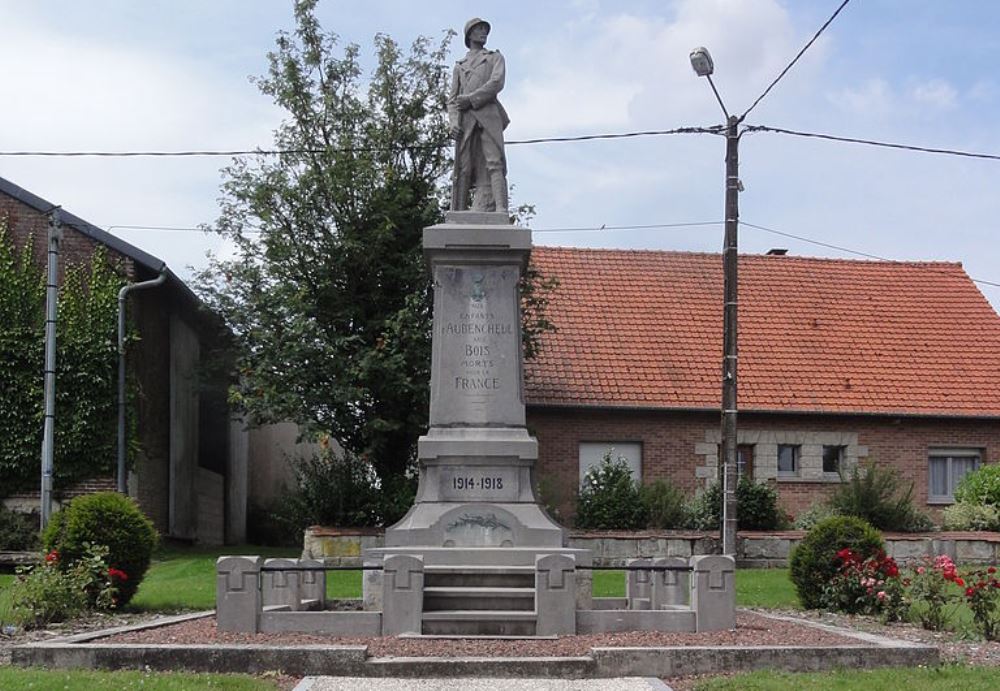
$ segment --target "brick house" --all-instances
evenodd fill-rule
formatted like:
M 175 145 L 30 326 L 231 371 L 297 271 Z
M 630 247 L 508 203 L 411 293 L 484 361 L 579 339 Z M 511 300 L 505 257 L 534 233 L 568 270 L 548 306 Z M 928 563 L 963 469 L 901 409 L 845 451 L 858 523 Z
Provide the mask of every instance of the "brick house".
M 794 515 L 825 497 L 857 462 L 868 461 L 894 468 L 913 482 L 916 506 L 932 511 L 953 501 L 952 492 L 962 475 L 981 464 L 1000 460 L 1000 319 L 959 264 L 939 262 L 884 262 L 807 258 L 771 254 L 742 256 L 740 262 L 738 434 L 740 469 L 756 480 L 776 483 L 782 506 Z M 535 247 L 531 259 L 543 274 L 559 280 L 547 313 L 559 330 L 544 336 L 540 357 L 525 366 L 528 427 L 539 441 L 538 475 L 543 493 L 568 517 L 582 474 L 610 448 L 625 456 L 644 483 L 664 477 L 691 494 L 716 477 L 720 430 L 723 273 L 721 255 L 657 251 L 599 250 Z
M 64 234 L 60 249 L 60 275 L 66 263 L 87 264 L 98 246 L 105 246 L 109 261 L 121 267 L 130 282 L 150 280 L 164 272 L 167 280 L 158 287 L 132 292 L 128 298 L 128 311 L 140 339 L 129 349 L 128 361 L 139 391 L 136 414 L 140 451 L 128 483 L 129 491 L 164 536 L 213 544 L 245 540 L 247 476 L 247 432 L 231 420 L 226 397 L 227 382 L 206 377 L 200 365 L 207 352 L 219 346 L 220 321 L 205 309 L 193 292 L 159 259 L 64 210 L 60 213 Z M 32 252 L 40 268 L 45 266 L 48 220 L 46 214 L 55 205 L 0 177 L 0 219 L 4 219 L 16 246 L 32 241 Z M 115 488 L 114 477 L 97 477 L 63 493 L 69 497 L 85 492 Z M 37 493 L 9 498 L 6 503 L 36 509 Z

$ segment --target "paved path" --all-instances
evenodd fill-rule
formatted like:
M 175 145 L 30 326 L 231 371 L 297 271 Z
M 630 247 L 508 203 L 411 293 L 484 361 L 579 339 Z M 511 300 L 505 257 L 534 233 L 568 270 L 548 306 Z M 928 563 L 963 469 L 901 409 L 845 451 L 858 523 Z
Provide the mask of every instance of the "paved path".
M 357 677 L 339 677 L 321 676 L 304 678 L 294 691 L 497 691 L 670 691 L 670 687 L 657 679 L 636 677 L 580 680 L 542 679 L 450 678 L 408 679 Z

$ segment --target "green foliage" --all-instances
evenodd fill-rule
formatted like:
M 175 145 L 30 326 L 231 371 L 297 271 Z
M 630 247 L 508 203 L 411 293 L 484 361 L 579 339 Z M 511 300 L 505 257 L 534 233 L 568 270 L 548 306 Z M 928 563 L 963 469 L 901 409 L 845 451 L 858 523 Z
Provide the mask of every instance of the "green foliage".
M 955 502 L 983 505 L 989 505 L 1000 508 L 1000 464 L 993 464 L 983 466 L 976 470 L 965 475 L 959 483 L 954 492 Z
M 960 531 L 1000 531 L 1000 509 L 990 504 L 979 504 L 960 501 L 944 509 L 942 517 L 942 529 Z
M 379 491 L 373 467 L 348 453 L 341 454 L 323 453 L 300 459 L 294 463 L 298 490 L 292 500 L 298 504 L 300 514 L 305 520 L 303 528 L 313 524 L 342 527 L 370 526 L 379 524 Z
M 680 528 L 685 526 L 688 521 L 687 500 L 683 492 L 665 480 L 660 479 L 650 484 L 645 485 L 640 488 L 640 500 L 647 513 L 649 527 L 664 529 Z
M 42 628 L 49 624 L 73 618 L 88 608 L 111 609 L 116 606 L 116 581 L 107 564 L 108 548 L 102 545 L 94 545 L 85 541 L 80 557 L 71 561 L 66 559 L 56 551 L 51 551 L 41 565 L 17 567 L 17 579 L 12 589 L 11 605 L 12 619 L 25 628 Z
M 796 516 L 793 525 L 794 528 L 800 530 L 810 530 L 817 524 L 822 521 L 840 514 L 826 502 L 819 502 L 811 506 L 805 511 Z
M 77 497 L 55 515 L 41 536 L 46 551 L 57 550 L 64 562 L 72 562 L 82 558 L 86 550 L 85 543 L 104 545 L 108 548 L 108 565 L 123 572 L 128 577 L 119 584 L 118 600 L 120 605 L 127 604 L 135 594 L 149 566 L 152 553 L 158 541 L 158 535 L 152 524 L 131 499 L 115 492 L 103 492 Z
M 839 486 L 829 500 L 830 507 L 838 514 L 862 518 L 876 528 L 888 531 L 917 532 L 928 529 L 932 525 L 928 519 L 920 514 L 912 503 L 913 484 L 903 491 L 898 473 L 890 468 L 882 468 L 870 462 L 862 468 L 855 467 L 848 482 Z
M 28 514 L 12 511 L 0 502 L 0 551 L 19 551 L 34 550 L 40 545 L 39 538 L 39 514 Z
M 821 522 L 811 529 L 792 552 L 790 559 L 790 577 L 796 588 L 800 602 L 804 608 L 815 609 L 822 606 L 823 588 L 839 572 L 838 552 L 847 547 L 863 561 L 885 549 L 880 533 L 864 520 L 853 516 L 835 516 Z
M 116 389 L 117 351 L 116 340 L 117 292 L 123 282 L 109 264 L 103 251 L 97 250 L 89 267 L 68 265 L 59 292 L 57 335 L 57 365 L 54 482 L 57 491 L 83 479 L 114 473 L 116 434 Z M 45 294 L 44 285 L 45 270 L 32 262 L 29 240 L 21 250 L 15 249 L 0 219 L 0 333 L 0 454 L 0 498 L 24 489 L 37 489 L 39 481 L 38 456 L 40 447 L 44 399 L 43 385 Z
M 608 451 L 599 465 L 593 468 L 585 475 L 582 487 L 577 497 L 576 516 L 576 527 L 586 529 L 625 530 L 636 530 L 646 527 L 648 517 L 646 507 L 641 501 L 638 484 L 633 478 L 627 460 L 621 457 L 614 459 Z
M 737 484 L 736 492 L 738 528 L 742 530 L 776 530 L 784 528 L 787 524 L 787 519 L 783 511 L 779 508 L 777 490 L 765 483 L 755 483 L 744 475 Z M 722 510 L 722 493 L 720 483 L 714 482 L 692 500 L 689 510 L 689 527 L 701 530 L 715 530 L 720 527 Z

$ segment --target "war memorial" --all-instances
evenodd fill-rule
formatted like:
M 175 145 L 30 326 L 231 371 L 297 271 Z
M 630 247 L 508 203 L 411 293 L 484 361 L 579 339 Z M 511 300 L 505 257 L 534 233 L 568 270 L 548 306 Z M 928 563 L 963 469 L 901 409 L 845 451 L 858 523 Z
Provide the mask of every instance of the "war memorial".
M 364 612 L 333 611 L 324 600 L 326 566 L 320 561 L 221 556 L 217 564 L 217 620 L 221 632 L 307 632 L 352 635 L 547 636 L 627 630 L 704 631 L 731 629 L 735 626 L 734 558 L 716 555 L 635 560 L 627 566 L 627 598 L 592 598 L 592 562 L 589 550 L 567 548 L 565 529 L 553 521 L 538 504 L 533 477 L 538 445 L 525 426 L 519 285 L 532 251 L 531 230 L 513 225 L 508 208 L 503 132 L 510 120 L 496 97 L 504 85 L 506 65 L 501 53 L 485 48 L 490 25 L 477 17 L 465 24 L 464 37 L 469 53 L 455 64 L 448 116 L 456 153 L 451 205 L 444 222 L 424 229 L 423 249 L 433 280 L 434 299 L 429 430 L 418 441 L 419 483 L 415 504 L 401 521 L 386 530 L 384 547 L 364 553 Z

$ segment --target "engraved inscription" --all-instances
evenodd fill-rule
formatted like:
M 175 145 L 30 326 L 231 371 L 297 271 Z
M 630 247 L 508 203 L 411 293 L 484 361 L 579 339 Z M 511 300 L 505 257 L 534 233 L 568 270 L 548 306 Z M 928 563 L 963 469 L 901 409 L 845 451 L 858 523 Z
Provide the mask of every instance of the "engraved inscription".
M 451 385 L 456 391 L 472 393 L 488 393 L 497 391 L 503 387 L 504 378 L 499 375 L 497 365 L 498 337 L 513 335 L 513 324 L 499 320 L 492 311 L 469 310 L 459 314 L 457 320 L 446 322 L 442 329 L 442 336 L 460 341 L 459 347 L 450 351 L 459 353 L 460 359 L 452 377 Z M 477 302 L 473 294 L 473 302 Z
M 444 470 L 441 475 L 440 484 L 440 494 L 446 500 L 470 500 L 485 499 L 510 501 L 515 499 L 517 495 L 516 471 L 510 468 L 494 467 L 482 468 L 457 467 Z

